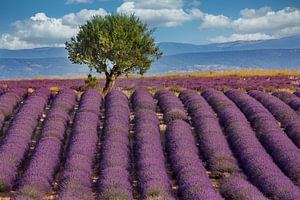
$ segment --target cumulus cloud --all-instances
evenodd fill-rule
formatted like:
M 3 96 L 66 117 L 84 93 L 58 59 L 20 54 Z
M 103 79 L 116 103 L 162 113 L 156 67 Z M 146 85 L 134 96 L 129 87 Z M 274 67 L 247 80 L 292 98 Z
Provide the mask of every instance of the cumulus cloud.
M 137 0 L 126 0 L 121 6 L 117 8 L 117 13 L 130 14 L 134 14 L 139 17 L 144 21 L 146 21 L 151 26 L 159 26 L 172 27 L 181 25 L 186 22 L 194 19 L 199 17 L 198 15 L 201 11 L 195 8 L 193 9 L 184 10 L 183 7 L 184 3 L 183 0 L 160 0 L 162 1 L 152 0 L 145 1 Z
M 67 4 L 74 4 L 87 3 L 91 3 L 95 0 L 67 0 L 66 3 Z
M 243 18 L 251 18 L 260 17 L 266 15 L 267 13 L 272 11 L 273 10 L 269 7 L 264 7 L 257 9 L 258 10 L 246 8 L 241 10 L 240 13 L 240 14 L 242 17 Z
M 104 9 L 101 8 L 97 10 L 90 10 L 84 9 L 76 13 L 70 13 L 59 18 L 55 18 L 49 17 L 43 12 L 37 13 L 33 16 L 28 19 L 15 21 L 12 25 L 16 31 L 12 34 L 4 34 L 0 35 L 0 48 L 15 49 L 19 49 L 39 47 L 46 46 L 63 46 L 64 42 L 70 38 L 70 37 L 75 36 L 79 29 L 79 25 L 83 24 L 87 20 L 94 15 L 99 15 L 104 16 L 108 14 Z
M 234 33 L 228 36 L 219 36 L 215 38 L 211 39 L 211 41 L 216 42 L 226 42 L 238 40 L 261 40 L 268 39 L 285 37 L 300 34 L 300 10 L 295 8 L 287 7 L 277 11 L 273 11 L 270 7 L 263 7 L 256 10 L 247 8 L 240 11 L 240 17 L 232 21 L 228 25 Z
M 108 14 L 104 9 L 100 8 L 97 10 L 90 10 L 84 9 L 82 10 L 77 13 L 71 13 L 66 15 L 62 17 L 62 23 L 66 25 L 77 26 L 80 24 L 83 24 L 93 16 L 96 15 L 104 16 Z
M 200 27 L 202 29 L 220 28 L 223 28 L 229 25 L 230 23 L 230 19 L 226 16 L 222 15 L 218 15 L 204 14 L 202 18 L 203 22 Z
M 75 27 L 63 24 L 61 18 L 52 18 L 48 17 L 45 13 L 36 13 L 35 15 L 26 20 L 19 21 L 13 22 L 13 26 L 15 29 L 15 35 L 22 40 L 33 43 L 43 44 L 60 43 L 64 41 L 64 39 L 71 37 L 77 33 L 77 27 Z
M 258 14 L 261 10 L 255 11 L 246 18 L 244 13 L 241 18 L 238 19 L 233 21 L 232 24 L 233 28 L 240 32 L 247 33 L 265 32 L 272 31 L 276 32 L 280 30 L 285 28 L 298 27 L 300 26 L 300 11 L 297 9 L 289 7 L 287 7 L 283 9 L 278 11 L 273 11 L 269 9 L 266 9 L 265 12 L 260 12 L 264 14 Z
M 5 49 L 26 49 L 31 48 L 38 47 L 37 45 L 30 43 L 29 43 L 25 41 L 21 41 L 19 37 L 13 36 L 9 34 L 2 34 L 0 37 L 0 48 Z

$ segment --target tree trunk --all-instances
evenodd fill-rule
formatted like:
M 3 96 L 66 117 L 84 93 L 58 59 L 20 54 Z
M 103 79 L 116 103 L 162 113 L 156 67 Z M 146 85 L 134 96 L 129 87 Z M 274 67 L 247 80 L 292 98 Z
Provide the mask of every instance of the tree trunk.
M 116 77 L 113 75 L 108 75 L 106 76 L 106 80 L 105 87 L 103 89 L 103 95 L 105 96 L 113 87 L 116 80 Z

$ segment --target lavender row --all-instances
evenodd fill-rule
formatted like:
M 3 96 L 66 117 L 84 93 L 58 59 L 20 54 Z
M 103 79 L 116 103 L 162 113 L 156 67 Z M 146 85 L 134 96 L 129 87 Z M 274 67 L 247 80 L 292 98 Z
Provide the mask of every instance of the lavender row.
M 300 90 L 297 90 L 294 94 L 299 97 L 300 97 Z
M 155 111 L 155 105 L 154 100 L 150 93 L 144 88 L 139 88 L 133 93 L 134 97 L 132 99 L 133 109 L 136 110 L 135 115 L 135 128 L 134 126 L 135 135 L 134 133 L 135 139 L 134 148 L 136 160 L 136 165 L 139 188 L 141 192 L 144 199 L 175 199 L 172 195 L 171 183 L 168 176 L 165 164 L 164 152 L 163 151 L 159 125 L 160 123 Z M 151 107 L 145 106 L 147 107 L 141 105 L 152 105 Z
M 223 196 L 225 199 L 236 200 L 268 200 L 255 186 L 251 184 L 243 177 L 236 175 L 230 175 L 232 176 L 220 178 L 220 192 Z
M 143 87 L 138 87 L 134 92 L 131 97 L 131 102 L 135 111 L 139 110 L 140 109 L 148 109 L 154 111 L 156 111 L 156 103 L 155 103 L 153 98 L 151 94 L 148 92 L 147 88 Z
M 198 156 L 198 151 L 194 137 L 191 128 L 189 124 L 182 120 L 174 120 L 167 125 L 166 136 L 166 146 L 169 157 L 171 164 L 172 169 L 177 181 L 179 188 L 179 194 L 182 199 L 193 199 L 202 200 L 208 199 L 213 200 L 218 199 L 222 199 L 219 193 L 215 191 L 209 178 L 206 173 L 206 171 L 201 162 Z
M 240 110 L 236 107 L 234 103 L 227 98 L 223 93 L 210 89 L 201 94 L 218 114 L 227 134 L 227 137 L 236 156 L 242 168 L 251 181 L 268 197 L 272 199 L 280 199 L 285 200 L 300 199 L 300 192 L 299 188 L 295 186 L 289 178 L 284 175 L 284 174 L 277 166 L 256 137 L 255 134 L 246 118 Z
M 256 99 L 262 104 L 274 115 L 277 120 L 285 126 L 292 121 L 296 119 L 299 119 L 299 117 L 293 109 L 292 109 L 282 101 L 279 99 L 275 97 L 270 94 L 265 93 L 260 91 L 253 90 L 248 92 L 249 95 Z
M 251 123 L 256 132 L 256 135 L 272 158 L 285 174 L 297 184 L 300 185 L 300 151 L 286 135 L 279 125 L 275 118 L 269 113 L 267 109 L 256 100 L 245 93 L 237 90 L 226 91 L 227 98 L 228 96 L 242 111 Z
M 126 200 L 133 199 L 130 172 L 131 167 L 130 164 L 130 142 L 129 138 L 130 124 L 130 112 L 128 98 L 121 92 L 113 90 L 106 95 L 105 102 L 105 120 L 103 130 L 103 142 L 101 148 L 100 174 L 99 183 L 99 195 L 98 199 L 119 199 Z
M 58 196 L 58 200 L 90 200 L 95 198 L 92 189 L 92 179 L 94 162 L 97 149 L 99 120 L 102 102 L 102 98 L 99 92 L 94 89 L 89 89 L 81 96 L 80 105 L 76 114 L 74 121 L 72 135 L 69 146 L 69 149 L 66 162 L 63 173 L 60 179 L 60 190 Z
M 283 126 L 285 126 L 285 130 L 288 135 L 293 141 L 297 146 L 299 149 L 300 147 L 300 120 L 299 118 L 295 116 L 293 120 L 292 120 L 288 123 Z M 288 93 L 289 92 L 285 92 L 281 91 L 283 92 L 277 92 L 273 93 L 273 95 L 280 99 L 290 106 L 292 108 L 299 114 L 300 114 L 300 98 L 294 94 Z M 291 114 L 294 115 L 294 114 L 295 113 Z
M 166 90 L 159 90 L 155 95 L 155 97 L 158 101 L 159 106 L 164 115 L 164 121 L 167 123 L 172 122 L 170 121 L 178 119 L 187 120 L 187 115 L 185 111 L 184 106 L 182 103 L 173 92 Z
M 208 166 L 214 176 L 221 176 L 225 173 L 237 173 L 241 172 L 237 162 L 231 151 L 217 119 L 213 110 L 208 104 L 203 97 L 193 90 L 187 90 L 180 93 L 179 97 L 182 101 L 186 107 L 190 116 L 197 135 L 200 148 L 201 155 L 203 155 L 204 159 Z
M 39 89 L 30 95 L 26 100 L 15 117 L 9 128 L 6 136 L 3 142 L 0 147 L 0 172 L 1 170 L 0 179 L 0 191 L 7 190 L 11 189 L 18 173 L 18 168 L 23 160 L 24 155 L 28 148 L 31 141 L 31 138 L 37 125 L 50 96 L 50 90 L 46 89 Z
M 229 147 L 228 143 L 216 117 L 214 112 L 205 99 L 194 90 L 187 90 L 180 93 L 179 97 L 184 103 L 192 119 L 192 123 L 195 128 L 200 148 L 200 151 L 213 175 L 214 176 L 221 176 L 220 182 L 221 182 L 220 186 L 222 195 L 226 198 L 235 200 L 258 199 L 266 199 L 257 188 L 247 181 Z M 236 187 L 237 184 L 240 187 Z
M 275 96 L 287 104 L 292 108 L 298 113 L 300 114 L 300 98 L 294 94 L 287 92 L 283 91 L 280 91 L 272 93 L 273 96 Z
M 41 137 L 33 155 L 30 162 L 29 166 L 21 179 L 20 184 L 15 200 L 26 198 L 31 199 L 43 199 L 43 197 L 50 193 L 52 189 L 52 185 L 55 174 L 59 166 L 60 160 L 60 156 L 63 145 L 64 134 L 66 130 L 67 124 L 70 118 L 69 113 L 74 106 L 76 102 L 76 95 L 74 91 L 69 89 L 61 90 L 52 103 L 51 109 L 47 112 L 45 121 L 44 121 L 42 129 Z
M 21 100 L 25 93 L 25 91 L 24 90 L 20 90 L 14 89 L 16 90 L 12 90 L 5 93 L 0 96 L 0 130 L 2 129 L 5 119 L 10 116 L 13 112 L 14 109 Z
M 296 145 L 300 148 L 300 118 L 295 111 L 282 101 L 274 96 L 269 94 L 258 91 L 253 90 L 253 91 L 248 92 L 248 94 L 257 100 L 267 108 L 277 120 L 281 123 L 283 127 L 286 131 L 286 133 Z

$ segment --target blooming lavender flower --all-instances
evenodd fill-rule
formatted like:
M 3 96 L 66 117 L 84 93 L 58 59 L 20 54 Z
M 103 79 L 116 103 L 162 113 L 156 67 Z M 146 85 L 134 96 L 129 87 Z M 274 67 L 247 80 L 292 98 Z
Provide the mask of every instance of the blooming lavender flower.
M 244 171 L 251 181 L 253 183 L 268 197 L 275 199 L 300 199 L 300 189 L 294 185 L 291 180 L 286 177 L 273 161 L 269 154 L 266 151 L 256 137 L 252 129 L 250 124 L 245 117 L 232 101 L 231 101 L 222 93 L 212 89 L 202 92 L 203 96 L 217 113 L 225 129 L 228 139 L 235 154 Z
M 10 116 L 13 112 L 13 110 L 22 99 L 23 95 L 24 97 L 25 91 L 23 90 L 13 90 L 5 93 L 0 96 L 0 130 L 2 129 L 5 119 Z
M 165 160 L 162 145 L 159 126 L 159 121 L 157 116 L 155 112 L 155 106 L 153 98 L 150 94 L 146 89 L 138 89 L 133 93 L 134 97 L 131 98 L 134 99 L 133 107 L 135 111 L 135 135 L 134 152 L 136 159 L 136 166 L 138 181 L 139 188 L 142 194 L 143 199 L 169 199 L 167 200 L 175 199 L 172 194 L 171 184 L 168 176 L 165 164 Z M 150 107 L 143 106 L 146 98 L 146 102 L 152 102 Z
M 214 176 L 222 176 L 223 172 L 232 173 L 240 173 L 241 171 L 236 160 L 231 151 L 217 119 L 212 109 L 208 104 L 203 97 L 193 90 L 187 90 L 180 93 L 179 97 L 183 102 L 187 109 L 192 120 L 193 125 L 195 129 L 198 139 L 201 155 L 203 155 L 205 161 L 212 172 Z
M 256 100 L 245 93 L 241 92 L 237 90 L 230 90 L 225 93 L 242 111 L 251 123 L 256 132 L 257 136 L 269 154 L 271 155 L 273 159 L 286 175 L 292 179 L 296 184 L 300 184 L 300 152 L 299 150 L 286 135 L 282 129 L 281 129 L 276 120 L 268 110 Z
M 103 130 L 104 138 L 101 148 L 100 174 L 98 187 L 99 189 L 99 194 L 98 199 L 133 199 L 132 189 L 130 175 L 130 146 L 129 142 L 130 116 L 130 112 L 128 102 L 128 98 L 121 92 L 113 90 L 107 94 L 105 98 L 105 121 Z
M 0 172 L 4 172 L 0 174 L 0 191 L 10 190 L 13 185 L 18 172 L 18 168 L 22 161 L 25 153 L 29 146 L 35 127 L 36 127 L 50 96 L 50 91 L 46 89 L 39 89 L 30 95 L 25 101 L 19 111 L 16 115 L 8 130 L 7 134 L 0 148 L 0 158 L 3 162 L 0 162 Z
M 131 97 L 131 100 L 134 110 L 144 109 L 148 109 L 154 111 L 156 111 L 156 105 L 152 96 L 148 91 L 147 88 L 143 87 L 138 87 L 134 92 Z
M 174 120 L 167 125 L 166 136 L 166 145 L 170 160 L 172 169 L 177 180 L 179 188 L 180 197 L 183 199 L 223 199 L 214 189 L 211 182 L 206 173 L 206 171 L 201 162 L 198 156 L 198 149 L 197 149 L 194 137 L 192 134 L 191 127 L 187 123 L 182 120 Z
M 155 97 L 158 101 L 159 106 L 164 115 L 164 121 L 167 123 L 172 122 L 170 121 L 178 119 L 187 120 L 187 118 L 188 118 L 183 105 L 182 103 L 173 92 L 166 90 L 159 90 L 155 95 Z
M 53 180 L 56 171 L 59 165 L 60 161 L 60 152 L 61 154 L 63 140 L 66 129 L 67 123 L 69 119 L 69 114 L 70 110 L 74 107 L 76 100 L 76 95 L 74 91 L 65 89 L 60 92 L 55 98 L 52 103 L 51 109 L 47 112 L 45 121 L 44 121 L 41 133 L 41 137 L 30 161 L 29 167 L 28 167 L 20 181 L 20 186 L 14 199 L 24 198 L 25 196 L 29 197 L 33 197 L 41 199 L 47 194 L 51 192 Z
M 94 195 L 92 192 L 92 175 L 93 165 L 96 153 L 98 137 L 97 128 L 99 124 L 100 110 L 102 102 L 102 98 L 98 91 L 94 89 L 88 89 L 82 96 L 80 101 L 80 105 L 77 112 L 73 125 L 73 134 L 70 142 L 68 155 L 62 176 L 60 182 L 60 190 L 58 196 L 58 200 L 75 199 L 84 199 L 89 200 L 94 199 Z

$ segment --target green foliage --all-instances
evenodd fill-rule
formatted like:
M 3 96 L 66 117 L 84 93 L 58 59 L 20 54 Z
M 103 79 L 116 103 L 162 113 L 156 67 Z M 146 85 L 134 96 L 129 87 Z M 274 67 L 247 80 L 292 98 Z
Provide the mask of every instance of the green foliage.
M 151 36 L 155 29 L 148 29 L 147 24 L 141 22 L 139 18 L 133 15 L 129 16 L 125 15 L 112 14 L 104 17 L 100 16 L 94 16 L 85 24 L 81 26 L 79 31 L 76 37 L 72 37 L 70 41 L 66 43 L 66 49 L 68 50 L 69 58 L 73 63 L 82 64 L 87 64 L 91 70 L 94 69 L 100 73 L 105 73 L 107 81 L 115 81 L 116 78 L 121 75 L 127 75 L 131 73 L 137 73 L 143 75 L 150 67 L 154 60 L 160 58 L 162 54 L 156 45 L 153 37 Z
M 99 83 L 96 77 L 91 75 L 92 74 L 89 74 L 87 79 L 85 81 L 85 85 L 84 90 L 87 90 L 89 88 L 93 88 L 97 89 L 99 87 Z

